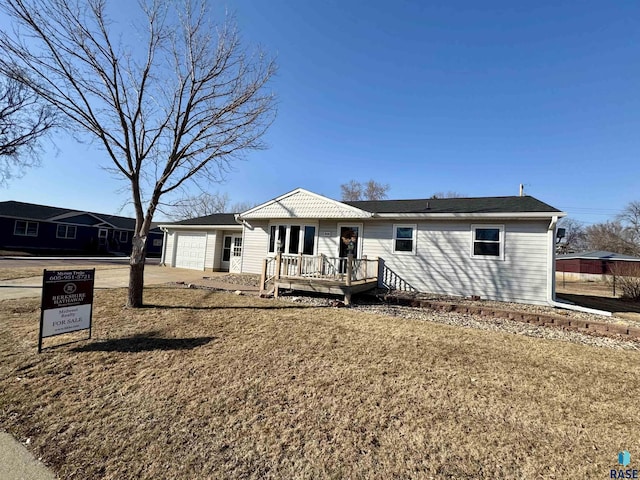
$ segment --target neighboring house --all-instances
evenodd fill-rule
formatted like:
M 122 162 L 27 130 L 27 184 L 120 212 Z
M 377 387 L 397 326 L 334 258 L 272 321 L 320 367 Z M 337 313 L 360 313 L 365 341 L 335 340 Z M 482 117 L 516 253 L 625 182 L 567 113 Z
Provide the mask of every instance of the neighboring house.
M 344 259 L 351 251 L 356 258 L 379 259 L 378 285 L 394 288 L 400 285 L 423 292 L 461 296 L 477 295 L 484 299 L 544 304 L 554 299 L 555 240 L 557 221 L 564 213 L 530 196 L 340 202 L 303 189 L 297 189 L 235 216 L 242 225 L 242 240 L 236 240 L 237 272 L 264 274 L 265 260 L 278 254 L 300 257 L 298 273 L 304 265 L 312 265 L 311 257 Z M 207 248 L 204 264 L 207 269 L 221 252 L 209 253 Z M 201 237 L 207 229 L 206 219 L 194 219 Z M 180 235 L 179 225 L 164 225 L 172 235 Z M 182 245 L 174 245 L 173 259 L 182 255 Z M 209 245 L 207 241 L 200 237 L 199 245 Z M 220 229 L 212 224 L 207 227 L 216 232 Z M 193 250 L 195 246 L 191 243 L 186 249 Z M 287 268 L 296 263 L 293 257 Z M 336 262 L 333 268 L 343 268 Z M 171 250 L 167 239 L 166 250 Z M 197 267 L 204 265 L 199 259 Z
M 590 281 L 601 281 L 610 275 L 637 275 L 640 271 L 640 258 L 622 254 L 606 251 L 588 251 L 588 252 L 560 255 L 556 256 L 556 267 L 557 277 L 566 280 L 573 281 L 577 280 Z
M 165 241 L 160 263 L 172 267 L 202 270 L 241 272 L 241 265 L 242 225 L 236 222 L 234 214 L 230 213 L 221 213 L 170 223 L 165 223 L 158 225 L 165 233 Z
M 112 215 L 12 201 L 0 202 L 0 249 L 54 253 L 119 254 L 130 255 L 131 245 L 136 219 Z M 147 256 L 159 256 L 162 250 L 162 232 L 155 226 L 150 233 L 147 242 Z

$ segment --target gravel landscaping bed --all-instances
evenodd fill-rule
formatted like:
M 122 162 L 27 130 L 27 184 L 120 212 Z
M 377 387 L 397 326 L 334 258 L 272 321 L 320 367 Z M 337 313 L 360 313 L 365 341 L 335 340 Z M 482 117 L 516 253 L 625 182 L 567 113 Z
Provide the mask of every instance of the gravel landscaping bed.
M 388 304 L 373 296 L 356 296 L 353 300 L 352 308 L 371 313 L 403 318 L 410 320 L 427 321 L 456 326 L 460 326 L 484 330 L 497 331 L 548 339 L 556 339 L 593 346 L 629 350 L 640 350 L 640 343 L 620 338 L 616 338 L 558 328 L 539 326 L 508 319 L 450 312 L 435 312 L 428 309 Z M 567 318 L 602 323 L 608 323 L 638 326 L 635 322 L 616 317 L 609 317 L 570 310 L 565 310 L 545 306 L 483 300 L 472 300 L 466 298 L 422 293 L 410 295 L 417 300 L 430 300 L 478 307 L 491 308 L 542 315 L 561 315 Z M 320 307 L 330 307 L 342 304 L 334 298 L 282 292 L 281 299 Z M 260 276 L 247 274 L 229 274 L 217 279 L 229 284 L 258 286 Z

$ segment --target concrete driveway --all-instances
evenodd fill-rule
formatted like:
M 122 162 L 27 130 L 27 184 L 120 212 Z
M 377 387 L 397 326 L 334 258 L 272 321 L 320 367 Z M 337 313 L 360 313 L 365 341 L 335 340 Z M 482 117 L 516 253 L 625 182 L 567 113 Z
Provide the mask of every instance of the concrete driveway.
M 165 267 L 154 265 L 146 265 L 144 275 L 145 286 L 176 282 L 194 283 L 206 276 L 216 275 L 211 272 Z M 42 275 L 32 277 L 0 281 L 0 299 L 12 299 L 34 297 L 41 297 Z M 119 288 L 128 286 L 129 267 L 116 265 L 111 268 L 104 269 L 104 265 L 95 273 L 95 289 Z M 58 260 L 57 265 L 62 264 Z M 83 265 L 90 263 L 85 261 Z M 31 262 L 28 266 L 34 266 Z M 73 268 L 70 264 L 69 268 Z

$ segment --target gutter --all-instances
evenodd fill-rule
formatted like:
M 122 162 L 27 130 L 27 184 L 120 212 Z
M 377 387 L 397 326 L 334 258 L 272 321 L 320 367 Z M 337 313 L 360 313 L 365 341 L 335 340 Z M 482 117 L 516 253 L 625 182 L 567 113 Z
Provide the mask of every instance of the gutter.
M 558 216 L 553 216 L 548 228 L 548 253 L 551 260 L 550 263 L 549 274 L 547 286 L 547 303 L 552 307 L 605 316 L 612 316 L 611 312 L 583 307 L 573 304 L 557 301 L 555 297 L 555 238 L 556 228 L 558 220 Z
M 234 214 L 234 218 L 236 222 L 237 223 L 243 227 L 247 227 L 248 229 L 252 230 L 253 228 L 246 220 L 241 217 L 241 214 Z M 244 229 L 243 231 L 243 237 L 244 235 Z

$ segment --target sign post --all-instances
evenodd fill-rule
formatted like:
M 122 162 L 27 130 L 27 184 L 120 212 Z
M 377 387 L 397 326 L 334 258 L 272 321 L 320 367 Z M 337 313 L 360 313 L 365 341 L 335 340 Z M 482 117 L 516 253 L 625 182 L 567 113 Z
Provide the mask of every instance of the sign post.
M 93 296 L 95 273 L 95 269 L 83 270 L 45 270 L 43 272 L 43 281 L 38 353 L 42 352 L 42 340 L 45 338 L 87 329 L 91 338 Z

